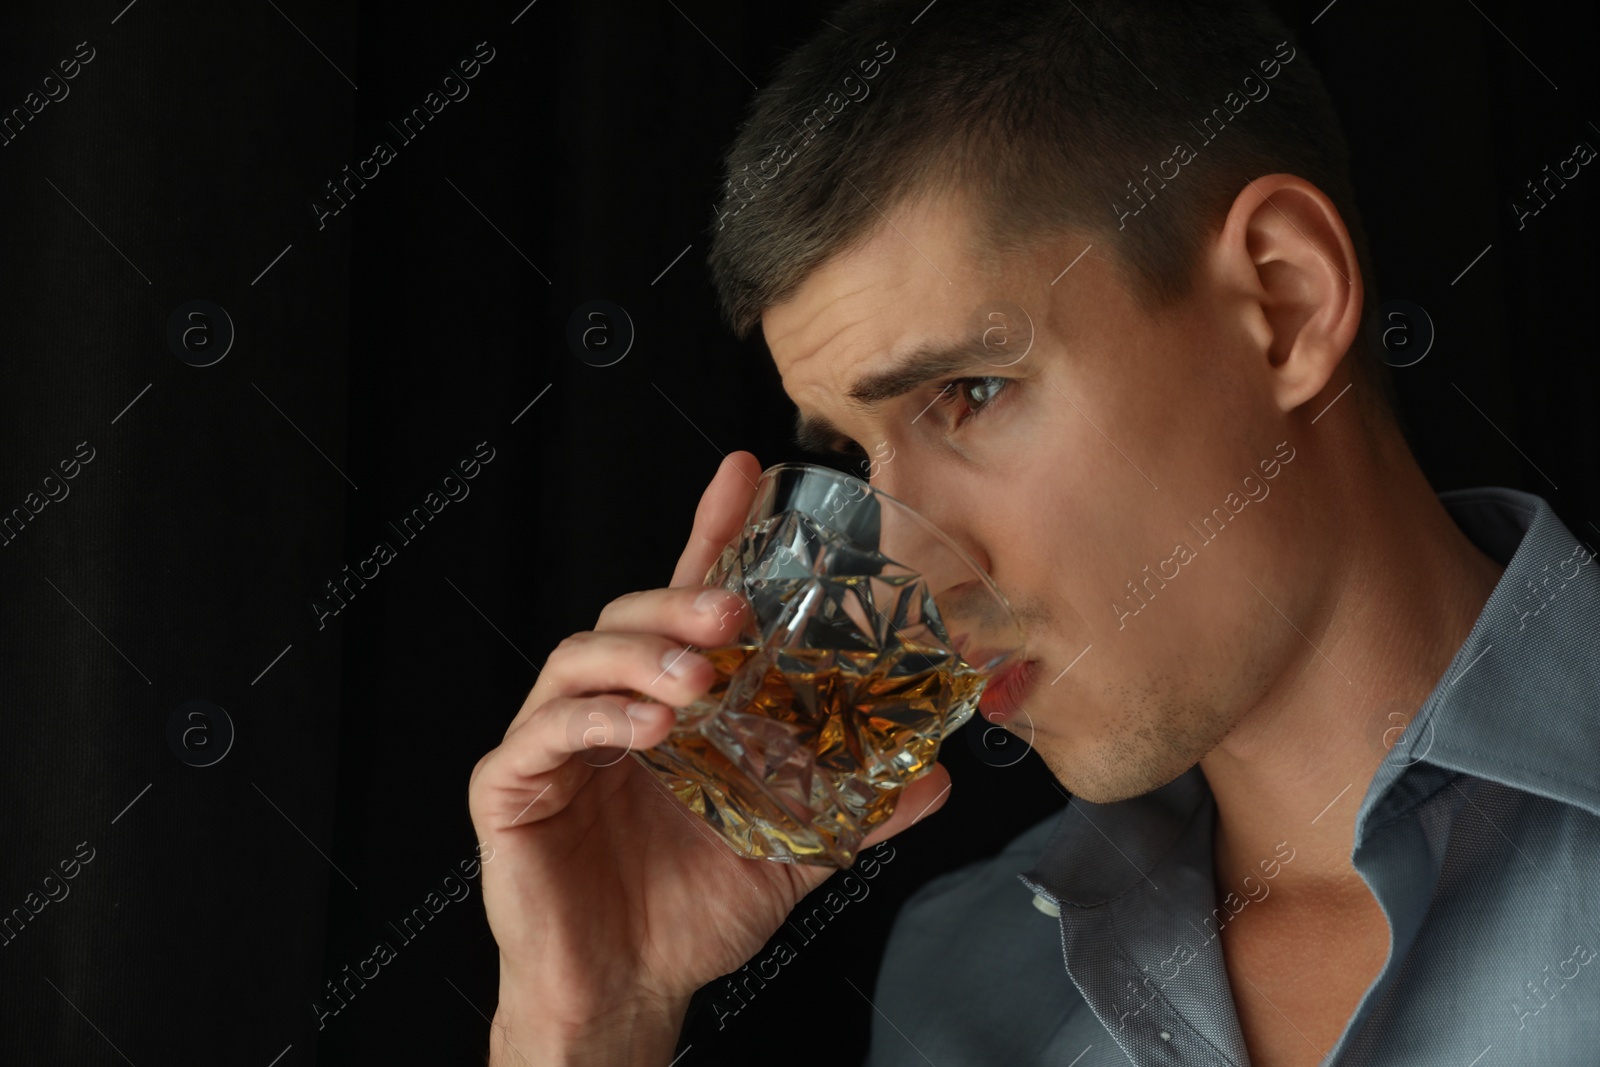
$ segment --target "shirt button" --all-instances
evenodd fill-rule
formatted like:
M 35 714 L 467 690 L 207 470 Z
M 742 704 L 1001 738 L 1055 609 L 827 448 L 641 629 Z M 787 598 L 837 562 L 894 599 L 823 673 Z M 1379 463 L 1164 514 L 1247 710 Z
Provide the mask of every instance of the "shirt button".
M 1171 1041 L 1171 1034 L 1165 1031 L 1161 1031 L 1159 1035 L 1160 1039 L 1164 1041 Z
M 1060 910 L 1059 906 L 1041 894 L 1035 892 L 1032 902 L 1034 907 L 1043 913 L 1052 917 L 1060 917 Z

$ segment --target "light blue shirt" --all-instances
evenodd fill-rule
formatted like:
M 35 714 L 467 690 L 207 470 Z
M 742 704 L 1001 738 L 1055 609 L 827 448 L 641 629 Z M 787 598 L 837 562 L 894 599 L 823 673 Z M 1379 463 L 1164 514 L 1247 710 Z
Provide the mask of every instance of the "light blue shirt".
M 1392 941 L 1386 962 L 1323 1063 L 1335 1066 L 1477 1067 L 1600 1064 L 1600 653 L 1600 564 L 1540 497 L 1502 487 L 1441 493 L 1440 499 L 1469 539 L 1507 567 L 1466 640 L 1410 724 L 1385 739 L 1394 744 L 1360 801 L 1352 860 L 1387 917 Z M 1218 900 L 1213 875 L 1214 800 L 1197 766 L 1160 790 L 1101 806 L 1077 800 L 1015 839 L 996 857 L 932 879 L 904 905 L 894 925 L 875 992 L 869 1067 L 964 1067 L 1047 1064 L 1057 1067 L 1249 1063 L 1216 931 L 1246 907 L 1270 907 L 1271 882 L 1294 857 L 1295 825 L 1286 821 L 1277 856 L 1263 858 L 1258 878 Z

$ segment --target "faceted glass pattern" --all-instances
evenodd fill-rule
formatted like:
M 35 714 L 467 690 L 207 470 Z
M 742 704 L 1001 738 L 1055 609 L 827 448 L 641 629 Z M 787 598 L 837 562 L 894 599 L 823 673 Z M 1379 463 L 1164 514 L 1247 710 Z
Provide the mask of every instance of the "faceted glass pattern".
M 902 787 L 931 768 L 943 738 L 971 717 L 991 671 L 1012 649 L 976 668 L 958 656 L 926 577 L 818 520 L 811 509 L 788 509 L 750 523 L 710 570 L 705 583 L 741 592 L 753 603 L 744 630 L 721 647 L 697 649 L 715 665 L 717 681 L 703 698 L 677 711 L 676 727 L 662 744 L 631 752 L 743 856 L 848 868 L 863 838 L 892 814 Z M 877 532 L 877 495 L 860 502 L 872 507 L 865 528 L 854 511 L 857 534 Z

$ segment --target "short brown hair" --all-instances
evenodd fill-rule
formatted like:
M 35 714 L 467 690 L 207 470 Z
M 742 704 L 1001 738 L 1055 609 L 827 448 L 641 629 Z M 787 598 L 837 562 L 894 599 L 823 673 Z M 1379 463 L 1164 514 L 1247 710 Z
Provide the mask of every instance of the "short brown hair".
M 740 339 L 751 335 L 765 309 L 790 297 L 818 266 L 867 237 L 895 207 L 934 191 L 960 189 L 983 208 L 976 222 L 981 243 L 996 254 L 1029 247 L 1069 229 L 1104 244 L 1128 288 L 1147 311 L 1189 294 L 1200 251 L 1248 181 L 1269 173 L 1293 172 L 1320 188 L 1340 211 L 1354 244 L 1371 308 L 1374 274 L 1351 183 L 1347 143 L 1320 75 L 1283 22 L 1260 2 L 1213 0 L 935 0 L 850 0 L 828 16 L 821 31 L 784 58 L 768 86 L 757 93 L 724 162 L 724 183 L 712 223 L 708 262 L 725 320 Z M 1354 344 L 1356 369 L 1384 408 L 1394 405 L 1390 375 L 1361 330 Z

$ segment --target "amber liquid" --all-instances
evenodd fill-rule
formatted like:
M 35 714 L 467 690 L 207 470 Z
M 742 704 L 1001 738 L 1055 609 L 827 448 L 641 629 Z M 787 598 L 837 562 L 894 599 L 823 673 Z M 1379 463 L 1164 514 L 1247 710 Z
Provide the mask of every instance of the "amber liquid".
M 686 805 L 715 828 L 743 855 L 839 867 L 849 867 L 862 838 L 892 814 L 901 788 L 930 768 L 943 738 L 971 715 L 987 680 L 949 650 L 901 644 L 889 652 L 797 648 L 771 649 L 744 644 L 700 650 L 716 667 L 716 681 L 702 700 L 678 710 L 676 728 L 659 746 L 634 752 Z

